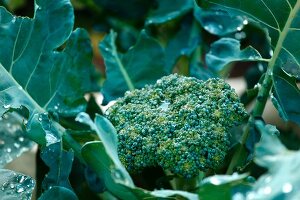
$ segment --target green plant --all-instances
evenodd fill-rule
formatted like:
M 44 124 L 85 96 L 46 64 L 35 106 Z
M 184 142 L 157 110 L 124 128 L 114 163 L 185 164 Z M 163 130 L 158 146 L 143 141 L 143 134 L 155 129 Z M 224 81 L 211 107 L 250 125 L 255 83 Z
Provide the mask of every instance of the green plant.
M 300 57 L 297 42 L 299 38 L 299 17 L 300 1 L 264 1 L 212 0 L 198 1 L 188 0 L 132 1 L 128 2 L 96 0 L 76 1 L 81 12 L 75 10 L 77 18 L 86 17 L 85 13 L 93 13 L 95 26 L 113 28 L 98 45 L 106 68 L 105 78 L 97 74 L 92 63 L 92 50 L 88 32 L 81 28 L 74 29 L 74 8 L 69 0 L 35 0 L 33 18 L 15 16 L 0 6 L 0 142 L 0 196 L 9 199 L 30 199 L 34 184 L 33 178 L 2 168 L 7 164 L 37 143 L 40 150 L 38 168 L 45 164 L 46 171 L 37 177 L 38 199 L 45 199 L 195 199 L 284 199 L 291 200 L 299 198 L 298 190 L 300 177 L 297 171 L 300 159 L 298 150 L 288 150 L 282 143 L 289 147 L 300 148 L 296 129 L 286 130 L 265 123 L 262 119 L 267 100 L 271 100 L 281 118 L 299 126 L 299 62 Z M 242 68 L 244 61 L 250 67 L 245 76 L 248 87 L 241 100 L 245 105 L 255 99 L 247 121 L 242 121 L 247 116 L 234 91 L 223 81 L 238 68 Z M 150 178 L 142 169 L 146 166 L 150 168 L 159 166 L 178 175 L 187 187 L 171 184 L 175 176 L 165 176 L 157 168 Z M 95 103 L 92 93 L 101 91 L 104 97 L 103 105 L 118 98 L 117 103 L 108 110 L 108 114 L 103 114 L 100 106 Z M 193 138 L 212 130 L 221 136 L 215 140 L 210 137 Z M 14 9 L 10 1 L 0 1 L 1 5 Z M 142 137 L 144 130 L 151 132 L 151 137 Z M 184 151 L 177 151 L 177 144 L 182 145 Z M 137 155 L 132 154 L 137 148 L 141 148 Z M 175 131 L 176 137 L 166 134 Z M 87 29 L 92 30 L 90 24 L 86 23 Z M 216 100 L 227 102 L 220 105 Z M 196 158 L 201 158 L 200 164 L 196 162 Z M 196 140 L 194 147 L 189 145 Z M 233 125 L 243 122 L 239 127 Z M 134 162 L 129 161 L 128 154 Z M 132 171 L 139 174 L 135 176 Z
M 127 92 L 124 97 L 117 99 L 116 103 L 107 110 L 107 117 L 115 127 L 118 133 L 118 150 L 120 159 L 126 168 L 131 172 L 138 172 L 147 167 L 161 166 L 165 170 L 169 170 L 175 174 L 188 178 L 196 177 L 201 169 L 204 173 L 210 169 L 216 170 L 222 164 L 229 149 L 230 144 L 229 135 L 229 129 L 233 126 L 241 122 L 246 116 L 246 112 L 241 104 L 237 95 L 231 87 L 221 79 L 210 79 L 204 82 L 191 77 L 186 77 L 173 74 L 160 79 L 153 85 L 148 85 L 144 88 Z

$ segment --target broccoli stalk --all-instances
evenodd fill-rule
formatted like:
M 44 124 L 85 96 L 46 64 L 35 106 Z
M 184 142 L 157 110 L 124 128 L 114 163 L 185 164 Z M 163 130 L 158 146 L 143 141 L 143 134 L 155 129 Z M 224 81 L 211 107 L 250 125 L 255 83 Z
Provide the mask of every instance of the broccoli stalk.
M 120 159 L 130 173 L 139 172 L 146 167 L 161 166 L 164 170 L 168 170 L 179 177 L 188 178 L 196 177 L 200 171 L 214 170 L 218 168 L 223 162 L 230 145 L 229 136 L 229 129 L 244 120 L 247 114 L 236 93 L 230 86 L 221 79 L 210 79 L 206 81 L 202 81 L 195 78 L 182 76 L 173 74 L 160 79 L 153 85 L 148 85 L 141 89 L 126 92 L 124 97 L 117 99 L 116 103 L 107 110 L 106 114 L 108 118 L 116 128 L 118 135 L 118 151 Z

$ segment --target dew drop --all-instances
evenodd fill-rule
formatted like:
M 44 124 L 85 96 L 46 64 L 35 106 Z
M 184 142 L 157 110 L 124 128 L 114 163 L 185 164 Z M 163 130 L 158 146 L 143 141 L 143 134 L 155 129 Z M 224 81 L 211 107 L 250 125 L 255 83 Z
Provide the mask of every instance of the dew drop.
M 25 176 L 21 176 L 19 181 L 17 182 L 22 183 L 25 181 L 25 178 L 26 180 Z
M 243 19 L 243 24 L 246 25 L 249 23 L 247 19 L 245 19 L 244 21 Z
M 20 144 L 16 143 L 14 143 L 14 147 L 18 149 L 19 147 L 20 149 Z
M 282 188 L 282 192 L 285 193 L 290 193 L 293 189 L 293 187 L 291 183 L 285 183 Z
M 15 188 L 15 185 L 11 183 L 10 186 L 11 189 Z
M 4 109 L 8 109 L 12 106 L 9 104 L 5 104 L 7 105 L 3 105 L 3 106 Z
M 110 48 L 105 48 L 105 52 L 106 50 L 108 53 L 109 49 Z
M 263 190 L 264 194 L 270 194 L 272 191 L 271 187 L 265 187 Z
M 58 106 L 57 105 L 53 107 L 55 108 L 53 109 L 58 110 Z
M 148 24 L 152 24 L 154 22 L 152 20 L 148 20 Z
M 238 26 L 240 27 L 237 27 L 237 31 L 241 31 L 243 27 L 242 26 Z
M 23 138 L 22 136 L 18 138 L 19 143 L 20 142 L 24 142 L 24 136 Z
M 42 121 L 42 117 L 38 117 L 38 120 L 41 121 Z
M 23 90 L 22 86 L 18 86 L 19 91 L 20 90 Z
M 19 187 L 21 188 L 18 188 L 16 192 L 19 193 L 24 192 L 24 188 L 23 187 Z
M 224 27 L 220 24 L 219 23 L 218 28 L 222 30 L 223 28 Z
M 16 17 L 14 16 L 12 20 L 12 23 L 15 23 L 16 21 Z
M 11 148 L 7 148 L 6 151 L 9 153 L 12 151 Z

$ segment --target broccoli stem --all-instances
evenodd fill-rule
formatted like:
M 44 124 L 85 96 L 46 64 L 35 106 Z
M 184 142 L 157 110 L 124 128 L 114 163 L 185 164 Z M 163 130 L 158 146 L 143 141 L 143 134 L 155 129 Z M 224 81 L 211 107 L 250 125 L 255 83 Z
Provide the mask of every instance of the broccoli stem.
M 177 176 L 169 182 L 174 190 L 180 190 L 192 192 L 196 190 L 199 185 L 201 181 L 205 176 L 205 173 L 201 171 L 200 171 L 198 175 L 194 177 L 190 178 L 179 177 Z M 174 174 L 167 170 L 165 170 L 165 174 L 167 175 L 171 175 Z
M 262 116 L 271 89 L 273 84 L 272 77 L 273 70 L 273 66 L 269 66 L 264 78 L 261 88 L 259 88 L 258 96 L 257 96 L 255 104 L 250 116 L 247 124 L 242 135 L 239 147 L 238 147 L 233 156 L 230 164 L 227 170 L 226 174 L 231 174 L 235 171 L 237 167 L 242 166 L 245 162 L 248 155 L 247 149 L 246 149 L 245 145 L 247 140 L 249 136 L 250 131 L 249 131 L 254 122 L 256 117 L 258 117 Z

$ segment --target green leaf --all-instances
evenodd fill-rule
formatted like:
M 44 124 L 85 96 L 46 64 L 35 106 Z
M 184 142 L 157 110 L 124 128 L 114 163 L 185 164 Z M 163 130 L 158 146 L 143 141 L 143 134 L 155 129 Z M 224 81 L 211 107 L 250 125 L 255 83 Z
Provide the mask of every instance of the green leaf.
M 249 176 L 246 174 L 237 175 L 239 174 L 234 174 L 232 175 L 215 175 L 204 179 L 201 183 L 200 188 L 198 191 L 199 196 L 201 200 L 216 200 L 214 199 L 231 200 L 232 198 L 232 194 L 234 194 L 236 190 L 242 191 L 240 190 L 243 190 L 246 194 L 246 191 L 250 189 L 250 185 L 248 181 L 245 179 Z
M 71 151 L 67 152 L 62 149 L 62 145 L 59 141 L 55 143 L 51 144 L 43 148 L 41 152 L 41 157 L 42 159 L 49 168 L 49 172 L 48 173 L 43 181 L 42 185 L 44 190 L 47 190 L 54 186 L 59 186 L 71 189 L 71 186 L 68 179 L 70 173 L 72 168 L 72 164 L 74 155 Z
M 228 12 L 223 10 L 217 9 L 203 9 L 199 6 L 195 6 L 194 10 L 194 14 L 195 18 L 202 26 L 205 30 L 212 34 L 220 36 L 224 36 L 242 30 L 244 26 L 248 24 L 248 20 L 243 16 L 240 16 L 235 14 L 231 14 Z
M 142 189 L 135 186 L 130 176 L 120 161 L 117 152 L 117 134 L 113 126 L 107 119 L 100 115 L 96 115 L 95 122 L 92 121 L 86 113 L 82 113 L 77 116 L 77 121 L 87 124 L 91 127 L 91 129 L 96 131 L 101 141 L 89 142 L 85 144 L 82 148 L 81 153 L 84 159 L 104 182 L 107 189 L 109 191 L 115 196 L 122 199 L 128 199 L 137 200 L 147 198 L 160 197 L 164 197 L 178 195 L 184 197 L 188 199 L 197 199 L 197 195 L 185 192 L 179 191 L 172 191 L 166 190 L 150 192 Z
M 273 103 L 277 109 L 280 115 L 283 119 L 292 121 L 300 125 L 300 109 L 299 105 L 300 95 L 300 91 L 296 83 L 296 78 L 286 73 L 282 70 L 278 71 L 280 72 L 274 73 L 273 77 L 274 85 L 274 96 L 276 100 L 276 102 L 273 101 Z
M 247 48 L 241 50 L 240 43 L 241 42 L 237 40 L 232 38 L 221 38 L 212 44 L 210 50 L 206 55 L 206 63 L 208 67 L 212 70 L 216 72 L 220 72 L 221 71 L 229 64 L 236 61 L 257 61 L 262 59 L 261 56 L 258 51 L 251 47 L 252 46 L 246 47 Z
M 124 178 L 124 183 L 125 183 L 130 186 L 133 186 L 133 181 L 132 181 L 130 176 L 124 167 L 121 163 L 118 156 L 117 149 L 117 135 L 116 131 L 113 126 L 107 119 L 102 116 L 98 115 L 96 115 L 95 122 L 92 121 L 89 116 L 85 113 L 80 113 L 76 118 L 76 120 L 82 123 L 88 124 L 91 128 L 93 130 L 96 132 L 102 143 L 101 143 L 104 147 L 106 150 L 106 155 L 101 156 L 101 157 L 108 156 L 114 164 L 117 172 L 118 171 Z
M 59 187 L 55 186 L 53 187 L 42 194 L 42 196 L 38 199 L 41 200 L 50 200 L 54 199 L 59 200 L 78 200 L 77 196 L 75 194 L 72 190 L 62 187 Z
M 197 200 L 198 196 L 194 194 L 186 192 L 173 190 L 159 190 L 151 192 L 134 186 L 130 177 L 126 177 L 120 170 L 120 166 L 113 161 L 116 159 L 112 159 L 109 155 L 110 150 L 105 148 L 103 142 L 89 142 L 84 145 L 82 149 L 82 155 L 86 162 L 93 166 L 94 171 L 98 172 L 98 176 L 104 180 L 106 188 L 115 196 L 121 199 L 129 199 L 136 200 L 152 198 L 157 199 L 161 198 L 165 198 L 173 196 L 179 196 L 184 199 Z
M 22 129 L 22 124 L 23 122 L 21 117 L 16 114 L 8 113 L 7 113 L 1 118 L 0 119 L 0 136 L 1 134 L 0 141 L 0 168 L 3 168 L 6 164 L 10 162 L 14 159 L 20 156 L 22 153 L 27 151 L 31 149 L 34 143 L 27 139 L 24 132 Z
M 166 64 L 166 68 L 169 74 L 173 72 L 174 65 L 181 56 L 185 56 L 190 57 L 195 50 L 199 44 L 201 40 L 201 33 L 199 29 L 198 24 L 195 22 L 190 22 L 193 21 L 189 18 L 186 18 L 181 24 L 180 30 L 169 40 L 166 47 L 165 48 Z
M 261 140 L 257 145 L 255 162 L 260 165 L 268 169 L 268 172 L 260 177 L 254 185 L 252 190 L 248 192 L 244 199 L 250 199 L 257 200 L 262 199 L 266 200 L 281 199 L 291 200 L 295 199 L 299 199 L 300 179 L 299 175 L 297 172 L 300 166 L 300 151 L 290 151 L 282 144 L 277 136 L 279 132 L 275 127 L 270 125 L 266 125 L 260 121 L 256 121 L 256 126 L 262 135 Z
M 208 0 L 204 3 L 214 7 L 216 6 L 228 11 L 230 13 L 237 13 L 246 16 L 255 21 L 268 30 L 271 40 L 271 44 L 273 48 L 272 57 L 269 63 L 269 72 L 273 77 L 274 86 L 278 94 L 284 94 L 287 90 L 294 92 L 288 96 L 293 98 L 287 98 L 287 96 L 281 96 L 282 99 L 277 99 L 280 106 L 286 114 L 285 118 L 296 121 L 299 125 L 299 113 L 295 112 L 291 113 L 282 103 L 288 101 L 287 105 L 296 105 L 299 101 L 299 90 L 292 81 L 289 82 L 287 77 L 281 71 L 281 69 L 294 77 L 298 78 L 300 74 L 300 52 L 297 43 L 300 38 L 300 1 L 293 1 L 289 0 L 285 1 L 253 1 L 225 0 Z M 288 86 L 288 89 L 285 87 L 280 87 L 283 85 Z
M 167 0 L 161 0 L 156 3 L 158 3 L 158 7 L 157 9 L 152 11 L 146 21 L 146 25 L 153 24 L 161 24 L 169 21 L 184 15 L 193 9 L 194 4 L 193 0 L 175 0 L 171 1 Z
M 106 102 L 113 100 L 116 98 L 124 95 L 125 91 L 130 90 L 137 88 L 141 88 L 147 84 L 152 84 L 158 79 L 167 74 L 167 70 L 165 68 L 165 59 L 164 50 L 156 40 L 151 37 L 144 31 L 142 31 L 138 40 L 136 44 L 131 48 L 124 55 L 119 53 L 118 52 L 115 43 L 116 33 L 112 32 L 104 38 L 104 40 L 100 43 L 99 47 L 105 62 L 106 70 L 106 79 L 103 85 L 102 92 L 105 98 Z
M 74 18 L 73 9 L 70 1 L 52 1 L 40 0 L 35 2 L 35 13 L 33 19 L 22 17 L 15 17 L 3 8 L 0 8 L 0 33 L 1 31 L 0 45 L 7 49 L 0 52 L 0 76 L 1 80 L 0 89 L 0 116 L 10 108 L 18 108 L 21 106 L 25 106 L 31 114 L 45 110 L 50 111 L 57 112 L 64 115 L 73 115 L 85 109 L 85 101 L 82 95 L 89 90 L 90 86 L 91 53 L 92 52 L 88 35 L 84 30 L 78 29 L 72 33 Z M 69 37 L 71 37 L 63 51 L 59 52 L 55 50 L 66 42 Z
M 35 185 L 35 181 L 30 177 L 22 174 L 20 173 L 14 172 L 10 170 L 4 169 L 0 169 L 0 184 L 1 188 L 0 193 L 1 199 L 6 200 L 30 200 L 32 195 L 33 190 Z

